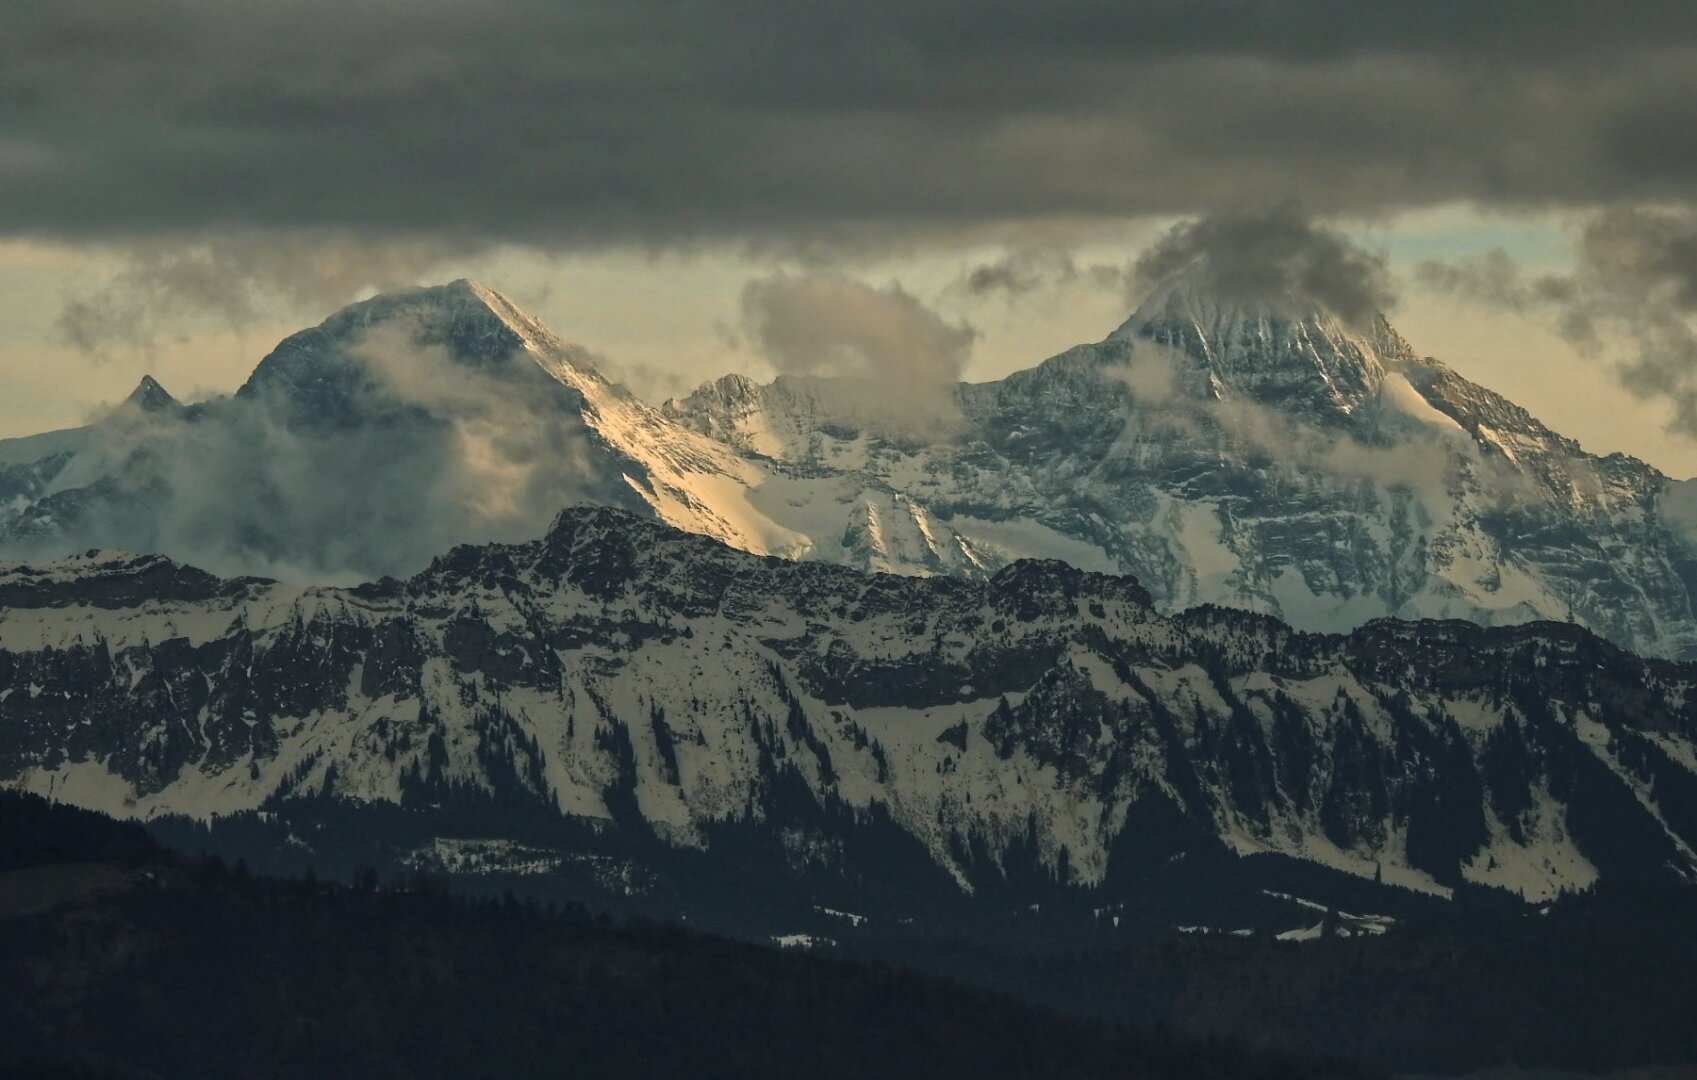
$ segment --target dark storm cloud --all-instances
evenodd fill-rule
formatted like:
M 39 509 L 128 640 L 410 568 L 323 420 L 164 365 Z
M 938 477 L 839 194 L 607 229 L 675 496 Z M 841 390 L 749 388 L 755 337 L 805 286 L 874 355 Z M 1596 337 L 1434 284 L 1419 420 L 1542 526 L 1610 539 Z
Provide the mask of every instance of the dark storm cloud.
M 1226 300 L 1251 305 L 1275 303 L 1293 295 L 1318 302 L 1354 325 L 1368 326 L 1376 314 L 1392 306 L 1394 297 L 1384 257 L 1366 249 L 1338 231 L 1315 222 L 1304 210 L 1289 203 L 1263 210 L 1225 213 L 1179 224 L 1137 258 L 1134 269 L 1138 283 L 1146 290 L 1181 272 L 1199 274 L 1210 292 Z
M 1588 203 L 1687 197 L 1696 178 L 1697 6 L 1660 1 L 1596 4 L 1519 0 L 1387 5 L 1338 0 L 1080 0 L 1071 3 L 701 0 L 490 0 L 476 5 L 435 0 L 11 0 L 0 7 L 0 232 L 65 237 L 309 227 L 404 235 L 438 231 L 547 246 L 827 235 L 857 237 L 1050 216 L 1181 212 L 1299 195 L 1318 212 L 1369 211 L 1456 198 L 1515 203 Z
M 1640 398 L 1665 400 L 1672 408 L 1669 431 L 1697 438 L 1697 314 L 1697 212 L 1622 208 L 1599 212 L 1585 224 L 1575 250 L 1574 269 L 1569 273 L 1532 276 L 1501 250 L 1465 260 L 1423 263 L 1417 275 L 1424 284 L 1469 300 L 1532 315 L 1548 315 L 1563 335 L 1587 353 L 1601 354 L 1610 340 L 1626 341 L 1633 355 L 1615 367 L 1623 385 Z

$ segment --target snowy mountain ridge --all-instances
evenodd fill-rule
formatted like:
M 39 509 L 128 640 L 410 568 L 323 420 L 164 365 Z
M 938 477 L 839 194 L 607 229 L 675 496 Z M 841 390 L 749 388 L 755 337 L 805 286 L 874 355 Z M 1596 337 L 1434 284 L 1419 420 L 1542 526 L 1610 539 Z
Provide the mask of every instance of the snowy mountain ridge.
M 1415 350 L 1377 313 L 1363 330 L 1301 296 L 1253 307 L 1221 302 L 1181 275 L 1158 290 L 1115 333 L 995 382 L 959 386 L 957 432 L 926 445 L 901 444 L 829 413 L 829 381 L 781 378 L 767 386 L 725 378 L 665 407 L 672 418 L 745 451 L 790 465 L 870 476 L 900 491 L 994 557 L 1045 556 L 1137 576 L 1167 612 L 1211 602 L 1272 613 L 1306 630 L 1343 631 L 1379 616 L 1462 618 L 1488 625 L 1569 618 L 1648 655 L 1690 656 L 1697 647 L 1697 560 L 1688 487 L 1625 455 L 1591 456 L 1504 398 Z
M 452 542 L 516 538 L 539 531 L 562 505 L 587 500 L 631 509 L 753 552 L 828 559 L 893 569 L 978 572 L 982 564 L 958 536 L 881 483 L 862 477 L 805 475 L 755 459 L 683 426 L 601 375 L 590 353 L 565 342 L 493 289 L 464 280 L 367 299 L 279 343 L 233 396 L 182 408 L 149 376 L 120 409 L 88 428 L 0 442 L 0 551 L 35 559 L 87 547 L 161 551 L 233 573 L 258 573 L 305 581 L 346 580 L 413 572 Z
M 749 551 L 896 573 L 985 577 L 1018 558 L 1050 558 L 1137 577 L 1167 613 L 1210 602 L 1273 614 L 1303 629 L 1342 632 L 1379 616 L 1464 618 L 1486 625 L 1569 618 L 1647 656 L 1697 656 L 1697 489 L 1623 455 L 1591 456 L 1501 396 L 1414 352 L 1381 315 L 1349 321 L 1307 296 L 1227 302 L 1191 273 L 1164 283 L 1111 335 L 994 382 L 945 387 L 921 423 L 886 424 L 865 380 L 785 375 L 768 384 L 730 375 L 657 409 L 602 376 L 589 352 L 568 344 L 496 291 L 465 281 L 371 298 L 281 342 L 233 397 L 180 407 L 151 379 L 107 419 L 78 430 L 0 442 L 0 553 L 39 560 L 93 547 L 157 551 L 222 572 L 321 582 L 410 575 L 454 542 L 515 541 L 542 530 L 560 506 L 584 500 L 630 509 Z
M 1570 624 L 1487 629 L 1461 622 L 1375 622 L 1347 636 L 1308 636 L 1256 614 L 1211 607 L 1164 617 L 1136 581 L 1049 562 L 1019 561 L 983 581 L 879 575 L 753 555 L 608 507 L 568 509 L 537 542 L 457 548 L 411 579 L 340 589 L 214 577 L 155 556 L 86 555 L 68 562 L 0 568 L 0 776 L 6 783 L 124 816 L 186 815 L 205 820 L 261 809 L 284 823 L 333 803 L 377 823 L 372 807 L 481 805 L 482 840 L 522 850 L 534 873 L 587 860 L 583 848 L 535 841 L 546 822 L 583 824 L 582 845 L 654 837 L 642 856 L 620 848 L 621 889 L 664 889 L 666 859 L 729 846 L 773 874 L 808 873 L 816 904 L 863 912 L 871 879 L 992 896 L 1024 879 L 1122 900 L 1172 860 L 1267 856 L 1441 895 L 1468 884 L 1501 886 L 1535 900 L 1598 880 L 1697 876 L 1697 669 L 1636 658 Z M 388 852 L 395 865 L 413 865 L 441 846 L 431 836 Z M 751 828 L 759 842 L 725 838 Z

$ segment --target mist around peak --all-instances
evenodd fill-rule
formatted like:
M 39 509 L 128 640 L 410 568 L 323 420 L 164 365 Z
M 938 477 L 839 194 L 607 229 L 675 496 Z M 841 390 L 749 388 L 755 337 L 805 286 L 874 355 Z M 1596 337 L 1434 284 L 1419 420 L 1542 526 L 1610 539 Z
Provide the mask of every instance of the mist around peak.
M 1181 222 L 1140 255 L 1134 263 L 1134 281 L 1149 295 L 1133 318 L 1154 319 L 1175 305 L 1264 313 L 1293 320 L 1333 314 L 1358 332 L 1372 331 L 1383 312 L 1394 306 L 1395 292 L 1385 258 L 1309 215 L 1298 204 L 1286 203 L 1258 211 L 1232 212 Z
M 544 368 L 570 363 L 570 348 L 493 293 L 465 281 L 442 287 L 381 296 L 345 310 L 278 345 L 239 392 L 180 409 L 158 384 L 145 381 L 126 407 L 87 429 L 81 450 L 56 479 L 56 490 L 7 527 L 7 553 L 33 558 L 93 547 L 162 552 L 215 571 L 319 582 L 342 582 L 413 572 L 454 543 L 525 538 L 544 526 L 563 505 L 588 499 L 625 505 L 630 491 L 603 464 L 582 414 L 583 397 Z

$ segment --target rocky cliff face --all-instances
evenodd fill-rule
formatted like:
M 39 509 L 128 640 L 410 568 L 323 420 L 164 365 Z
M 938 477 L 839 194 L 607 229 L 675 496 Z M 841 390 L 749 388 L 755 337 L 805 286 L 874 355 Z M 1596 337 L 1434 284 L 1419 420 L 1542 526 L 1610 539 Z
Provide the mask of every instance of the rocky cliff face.
M 1571 624 L 1486 629 L 1460 622 L 1375 622 L 1344 637 L 1303 634 L 1264 616 L 1210 607 L 1166 617 L 1138 583 L 1053 562 L 1018 562 L 985 580 L 897 577 L 755 556 L 621 512 L 587 507 L 565 512 L 537 542 L 457 548 L 411 579 L 337 590 L 214 577 L 156 557 L 91 556 L 0 571 L 0 777 L 7 783 L 122 815 L 202 819 L 262 810 L 303 850 L 349 838 L 408 808 L 432 808 L 420 828 L 386 849 L 390 862 L 464 872 L 592 873 L 620 893 L 684 891 L 673 863 L 701 852 L 774 882 L 804 877 L 817 904 L 915 905 L 920 894 L 971 904 L 1024 883 L 1122 904 L 1189 857 L 1213 869 L 1269 858 L 1440 895 L 1470 884 L 1496 885 L 1534 899 L 1595 881 L 1697 874 L 1697 668 L 1637 658 Z M 352 816 L 340 835 L 317 840 L 303 822 L 333 806 Z M 446 828 L 454 807 L 480 807 L 472 835 Z

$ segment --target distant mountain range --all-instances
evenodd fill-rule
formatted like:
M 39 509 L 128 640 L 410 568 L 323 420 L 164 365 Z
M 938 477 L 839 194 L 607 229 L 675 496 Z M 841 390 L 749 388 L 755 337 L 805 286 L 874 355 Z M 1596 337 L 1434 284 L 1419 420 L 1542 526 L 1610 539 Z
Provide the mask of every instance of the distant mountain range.
M 1380 317 L 1358 328 L 1311 299 L 1292 295 L 1244 307 L 1212 295 L 1195 269 L 1166 283 L 1114 334 L 996 382 L 942 388 L 928 400 L 892 402 L 861 380 L 785 376 L 766 386 L 732 375 L 656 408 L 602 377 L 592 359 L 491 290 L 466 281 L 366 300 L 279 344 L 234 396 L 183 407 L 151 378 L 105 419 L 84 428 L 0 442 L 0 551 L 35 560 L 93 547 L 164 553 L 220 572 L 338 583 L 414 573 L 453 542 L 515 541 L 539 533 L 562 506 L 582 500 L 625 508 L 752 552 L 900 573 L 986 578 L 1018 558 L 1041 557 L 1137 577 L 1162 612 L 1210 602 L 1273 614 L 1301 629 L 1342 632 L 1381 616 L 1460 618 L 1487 625 L 1570 619 L 1646 656 L 1696 656 L 1697 490 L 1629 457 L 1589 455 L 1506 399 L 1419 355 Z
M 418 869 L 767 934 L 811 938 L 900 926 L 954 927 L 1030 909 L 1056 932 L 1183 925 L 1311 934 L 1324 916 L 1368 934 L 1457 893 L 1543 899 L 1598 882 L 1697 878 L 1697 672 L 1665 658 L 1691 652 L 1687 488 L 1626 457 L 1590 457 L 1505 400 L 1414 354 L 1381 317 L 1363 330 L 1301 296 L 1225 305 L 1185 273 L 1167 283 L 1115 334 L 995 383 L 952 386 L 890 404 L 858 379 L 725 379 L 655 408 L 602 377 L 591 359 L 489 289 L 467 282 L 373 298 L 281 342 L 233 396 L 184 406 L 153 380 L 89 427 L 0 443 L 0 542 L 32 562 L 0 565 L 0 782 L 150 822 L 183 846 L 206 844 L 277 867 Z
M 156 556 L 91 555 L 0 571 L 0 776 L 14 786 L 155 824 L 183 847 L 217 845 L 266 865 L 429 870 L 471 883 L 506 883 L 773 936 L 944 929 L 1030 907 L 1061 929 L 1195 925 L 1304 935 L 1329 919 L 1366 934 L 1459 890 L 1535 901 L 1596 883 L 1697 878 L 1697 667 L 1638 658 L 1570 623 L 1487 629 L 1463 622 L 1374 622 L 1343 637 L 1302 634 L 1266 616 L 1210 606 L 1164 616 L 1137 582 L 1046 561 L 1018 561 L 983 580 L 892 576 L 753 555 L 622 510 L 585 506 L 562 513 L 541 540 L 456 548 L 413 577 L 342 589 L 219 578 Z

